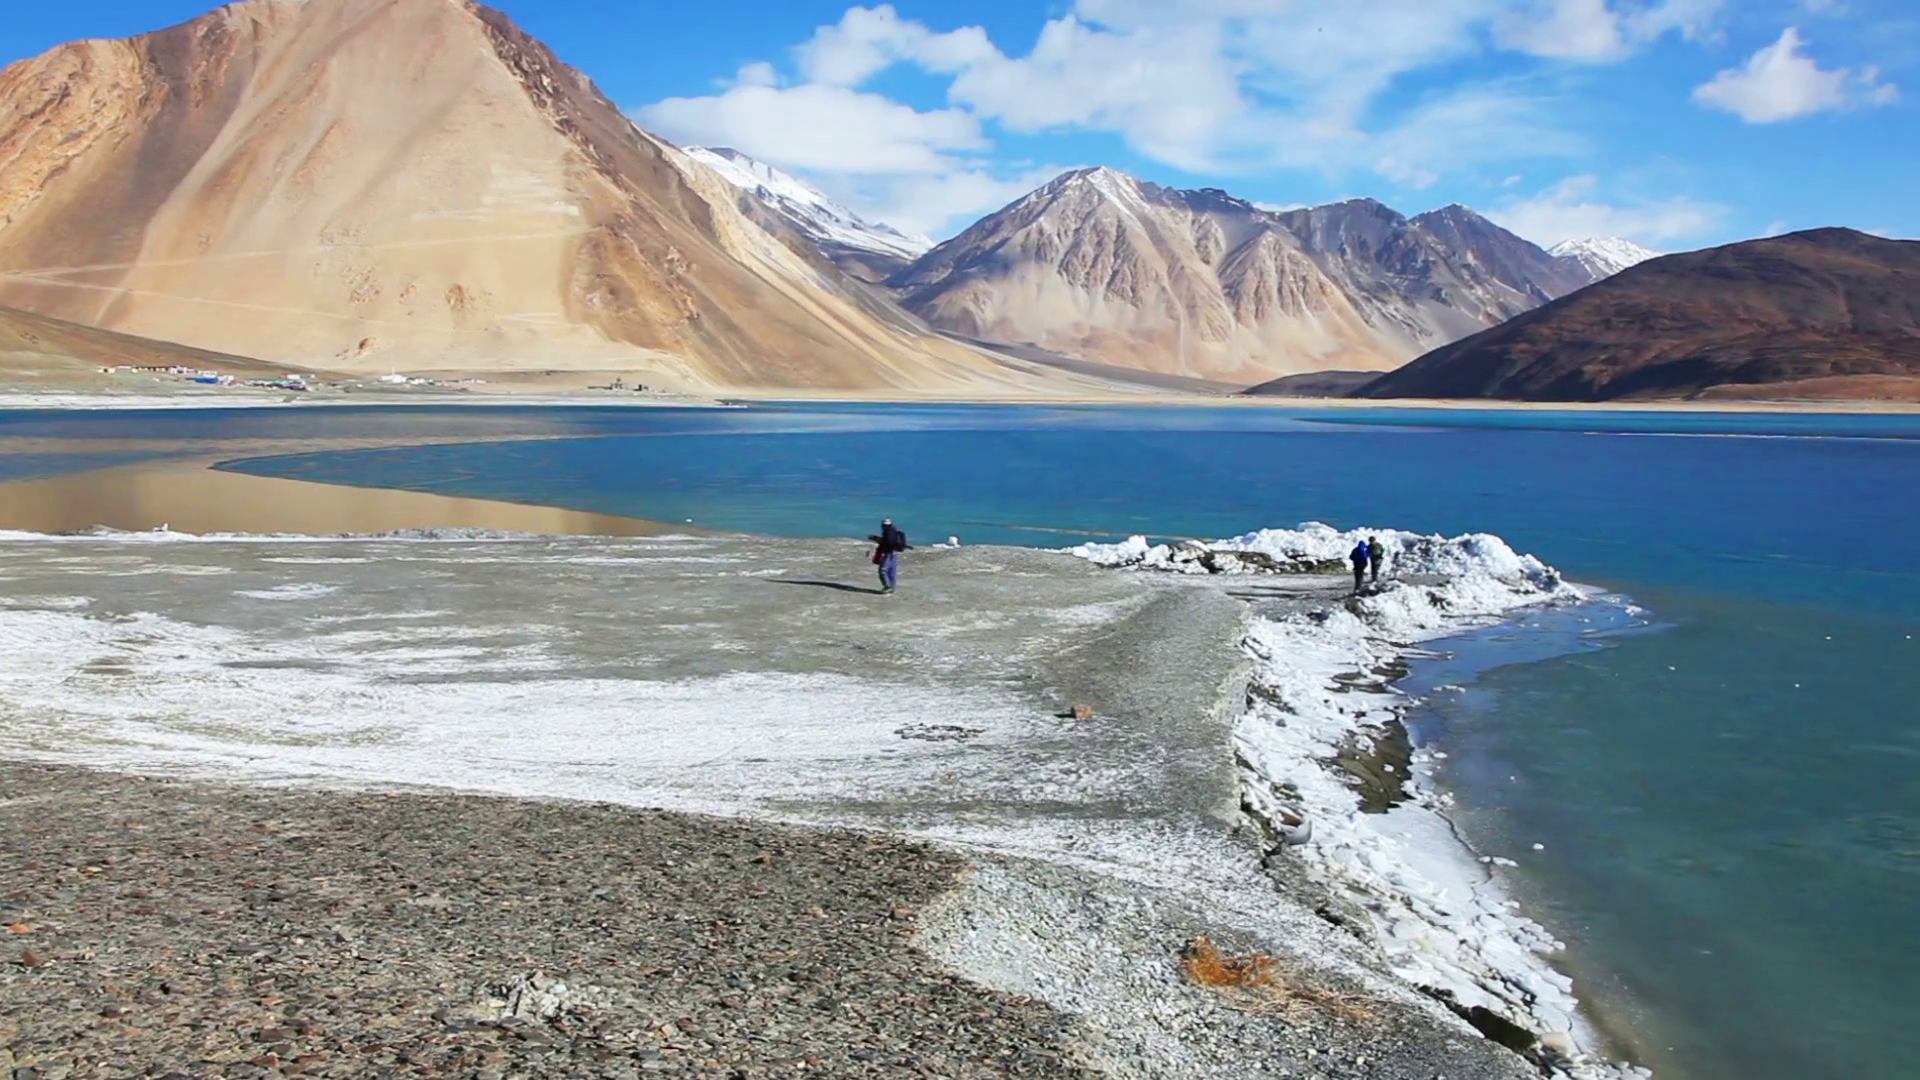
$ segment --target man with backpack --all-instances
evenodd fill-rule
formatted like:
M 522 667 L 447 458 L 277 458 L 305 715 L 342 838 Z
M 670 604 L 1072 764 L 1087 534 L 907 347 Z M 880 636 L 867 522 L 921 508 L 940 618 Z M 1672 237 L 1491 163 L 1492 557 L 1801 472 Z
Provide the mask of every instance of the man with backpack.
M 883 519 L 881 534 L 868 536 L 876 546 L 872 559 L 877 568 L 883 594 L 893 594 L 897 587 L 899 558 L 901 552 L 911 549 L 904 531 L 895 526 L 891 518 Z
M 1361 540 L 1350 554 L 1350 561 L 1352 566 L 1354 578 L 1354 594 L 1358 595 L 1363 587 L 1366 575 L 1371 563 L 1371 553 L 1368 541 Z

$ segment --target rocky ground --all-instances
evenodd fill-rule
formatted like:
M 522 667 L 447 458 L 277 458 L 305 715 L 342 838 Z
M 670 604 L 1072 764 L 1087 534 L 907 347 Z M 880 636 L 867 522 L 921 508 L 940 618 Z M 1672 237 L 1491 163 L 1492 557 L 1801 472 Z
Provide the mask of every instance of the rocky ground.
M 0 767 L 0 950 L 0 1061 L 19 1080 L 96 1077 L 451 1076 L 1077 1076 L 1068 1021 L 1031 1000 L 993 993 L 939 970 L 908 943 L 918 908 L 953 884 L 961 864 L 923 844 L 612 807 L 449 796 L 330 795 L 239 789 L 12 765 Z
M 1022 860 L 963 861 L 925 844 L 866 834 L 735 821 L 611 806 L 436 794 L 351 794 L 245 788 L 8 763 L 0 776 L 0 1074 L 23 1080 L 111 1077 L 200 1077 L 1071 1076 L 1526 1077 L 1520 1059 L 1412 1009 L 1330 984 L 1275 993 L 1198 987 L 1181 977 L 1179 951 L 1201 923 L 1115 881 Z M 1019 992 L 997 993 L 951 972 L 961 966 Z M 1090 1006 L 1072 1018 L 1039 1002 L 1039 995 Z

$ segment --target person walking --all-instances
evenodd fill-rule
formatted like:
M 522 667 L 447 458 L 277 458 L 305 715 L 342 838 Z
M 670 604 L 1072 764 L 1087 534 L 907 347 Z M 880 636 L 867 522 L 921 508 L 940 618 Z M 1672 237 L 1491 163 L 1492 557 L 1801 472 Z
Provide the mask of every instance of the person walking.
M 1371 562 L 1371 553 L 1369 543 L 1362 539 L 1350 553 L 1350 561 L 1352 566 L 1354 578 L 1354 594 L 1358 595 L 1364 584 L 1366 574 Z
M 899 557 L 903 551 L 911 549 L 904 531 L 897 528 L 890 517 L 883 520 L 881 534 L 868 536 L 876 545 L 872 560 L 878 569 L 878 574 L 883 594 L 892 594 L 897 590 Z
M 1377 585 L 1379 581 L 1380 573 L 1384 559 L 1384 549 L 1377 537 L 1369 537 L 1366 543 L 1369 555 L 1371 582 Z

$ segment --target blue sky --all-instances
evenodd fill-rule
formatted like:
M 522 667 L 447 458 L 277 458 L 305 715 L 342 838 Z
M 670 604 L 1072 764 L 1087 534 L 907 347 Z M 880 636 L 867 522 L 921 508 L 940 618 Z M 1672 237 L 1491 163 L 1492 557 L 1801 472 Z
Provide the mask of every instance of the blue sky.
M 1296 206 L 1369 195 L 1409 212 L 1465 202 L 1540 243 L 1587 235 L 1622 235 L 1665 251 L 1839 223 L 1907 238 L 1920 235 L 1920 2 L 1906 0 L 956 0 L 864 6 L 801 0 L 671 3 L 661 0 L 496 0 L 496 4 L 590 75 L 646 127 L 678 142 L 731 145 L 803 176 L 871 217 L 937 236 L 948 235 L 1068 166 L 1105 163 L 1167 185 L 1220 187 L 1262 203 Z M 87 4 L 23 5 L 0 22 L 0 61 L 33 54 L 66 39 L 138 33 L 200 14 L 205 0 L 91 0 Z

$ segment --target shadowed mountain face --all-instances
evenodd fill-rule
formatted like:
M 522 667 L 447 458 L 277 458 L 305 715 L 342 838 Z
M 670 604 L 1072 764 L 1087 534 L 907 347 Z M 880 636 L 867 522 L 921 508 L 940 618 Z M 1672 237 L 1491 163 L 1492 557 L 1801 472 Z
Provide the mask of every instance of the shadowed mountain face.
M 973 337 L 1030 344 L 1109 364 L 1246 384 L 1288 374 L 1336 367 L 1385 369 L 1436 344 L 1480 330 L 1587 283 L 1593 277 L 1576 263 L 1556 258 L 1460 206 L 1410 219 L 1371 199 L 1275 214 L 1216 190 L 1186 191 L 1159 187 L 1107 168 L 1070 172 L 939 246 L 888 281 L 907 308 L 936 326 Z
M 1372 397 L 1499 398 L 1552 401 L 1708 396 L 1756 396 L 1764 386 L 1784 396 L 1841 397 L 1920 397 L 1920 242 L 1887 240 L 1844 229 L 1820 229 L 1647 261 L 1493 329 L 1440 348 L 1364 387 L 1359 394 Z
M 1330 370 L 1286 376 L 1244 389 L 1240 393 L 1256 396 L 1336 398 L 1346 397 L 1379 377 L 1379 372 Z
M 246 0 L 177 27 L 127 40 L 77 42 L 0 70 L 0 303 L 101 327 L 266 359 L 347 370 L 631 368 L 683 386 L 978 389 L 1046 382 L 934 334 L 822 260 L 801 253 L 740 213 L 737 192 L 708 169 L 635 127 L 592 83 L 493 10 L 461 0 Z

